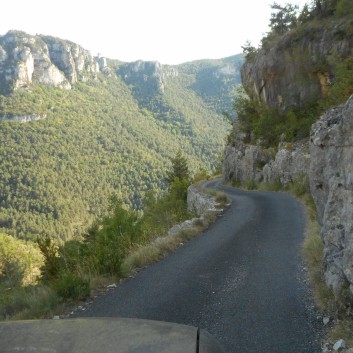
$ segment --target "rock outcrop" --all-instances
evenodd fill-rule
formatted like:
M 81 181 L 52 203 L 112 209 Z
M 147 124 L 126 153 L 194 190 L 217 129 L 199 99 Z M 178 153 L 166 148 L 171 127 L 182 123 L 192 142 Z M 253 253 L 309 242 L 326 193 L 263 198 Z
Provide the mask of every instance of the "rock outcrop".
M 227 146 L 224 153 L 223 171 L 225 181 L 234 181 L 243 183 L 250 180 L 262 180 L 266 183 L 271 183 L 278 180 L 284 185 L 304 176 L 309 178 L 311 193 L 315 202 L 321 227 L 321 234 L 324 244 L 324 274 L 327 285 L 332 288 L 335 293 L 339 293 L 340 289 L 345 286 L 349 286 L 353 294 L 353 152 L 353 95 L 344 105 L 330 110 L 319 119 L 312 127 L 309 146 L 308 143 L 280 144 L 277 154 L 260 169 L 259 162 L 265 161 L 264 154 L 258 146 L 244 144 L 240 138 L 231 146 Z
M 339 21 L 335 20 L 331 21 L 327 20 L 324 26 L 314 26 L 309 23 L 307 28 L 303 27 L 302 32 L 295 31 L 287 33 L 269 45 L 269 48 L 265 47 L 258 52 L 254 59 L 249 61 L 242 67 L 241 74 L 243 84 L 247 92 L 252 98 L 260 101 L 270 107 L 285 111 L 288 107 L 305 105 L 310 100 L 320 97 L 327 92 L 328 87 L 335 81 L 332 62 L 337 62 L 337 57 L 345 58 L 353 55 L 353 48 L 352 41 L 348 34 L 349 33 L 350 19 Z
M 240 133 L 235 133 L 235 138 L 233 144 L 226 146 L 223 157 L 223 178 L 227 181 L 233 181 L 241 183 L 251 180 L 260 181 L 262 178 L 262 166 L 270 161 L 269 157 L 264 154 L 261 147 L 244 143 L 244 135 Z
M 297 180 L 306 175 L 310 164 L 310 157 L 308 143 L 306 142 L 288 143 L 281 143 L 274 160 L 269 161 L 263 168 L 262 173 L 264 183 L 270 184 L 276 181 L 280 181 L 282 185 L 286 185 Z
M 327 284 L 336 292 L 346 284 L 350 284 L 350 288 L 353 294 L 353 159 L 353 95 L 345 105 L 331 110 L 322 116 L 320 120 L 312 126 L 310 149 L 311 160 L 310 169 L 310 188 L 317 208 L 319 220 L 322 226 L 321 235 L 325 245 L 324 252 L 324 273 Z
M 187 198 L 187 206 L 189 211 L 196 213 L 199 217 L 208 213 L 218 213 L 220 208 L 217 208 L 219 205 L 214 198 L 209 195 L 205 193 L 198 187 L 194 185 L 190 185 L 188 189 Z
M 207 215 L 213 214 L 217 215 L 221 214 L 223 210 L 219 207 L 220 205 L 215 199 L 215 198 L 207 194 L 203 191 L 202 187 L 194 185 L 189 186 L 187 194 L 187 203 L 188 211 L 195 213 L 199 218 L 194 218 L 175 225 L 168 230 L 168 236 L 175 236 L 179 234 L 184 231 L 188 231 L 196 227 L 204 226 L 209 224 L 209 220 L 206 219 Z
M 223 177 L 226 182 L 244 183 L 250 180 L 257 182 L 263 182 L 269 184 L 280 181 L 282 185 L 286 185 L 306 175 L 310 164 L 310 157 L 307 142 L 289 143 L 283 142 L 279 144 L 278 151 L 275 156 L 271 156 L 271 151 L 262 149 L 261 147 L 256 145 L 246 144 L 242 141 L 242 134 L 239 134 L 234 144 L 225 148 L 223 160 Z
M 154 61 L 143 61 L 140 60 L 124 65 L 120 68 L 119 72 L 123 78 L 126 83 L 134 85 L 140 85 L 147 89 L 157 93 L 163 93 L 164 91 L 166 78 L 178 76 L 178 70 L 171 66 L 163 65 L 158 62 Z
M 90 53 L 78 45 L 74 43 L 56 38 L 40 35 L 32 36 L 23 32 L 15 31 L 10 31 L 5 35 L 0 37 L 0 75 L 1 89 L 0 93 L 10 93 L 19 88 L 27 88 L 34 82 L 51 85 L 59 88 L 68 89 L 79 80 L 85 80 L 90 77 L 93 78 L 100 70 L 99 58 L 92 57 Z

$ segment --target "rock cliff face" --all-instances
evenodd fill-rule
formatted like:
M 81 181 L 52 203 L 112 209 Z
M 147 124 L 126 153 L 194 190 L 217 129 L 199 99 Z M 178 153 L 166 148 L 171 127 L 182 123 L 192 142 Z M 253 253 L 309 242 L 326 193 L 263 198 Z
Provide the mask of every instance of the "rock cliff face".
M 119 71 L 123 78 L 126 83 L 135 85 L 142 84 L 146 88 L 158 93 L 163 93 L 165 85 L 165 79 L 169 76 L 174 77 L 178 76 L 178 72 L 176 68 L 167 65 L 163 65 L 158 62 L 154 61 L 149 62 L 139 60 L 135 62 L 130 63 L 121 67 Z
M 72 84 L 79 80 L 83 80 L 93 76 L 100 71 L 99 59 L 92 57 L 90 53 L 78 45 L 71 42 L 51 37 L 38 35 L 34 36 L 29 35 L 23 32 L 15 31 L 10 31 L 5 35 L 0 37 L 0 71 L 1 93 L 10 93 L 19 88 L 24 88 L 29 86 L 33 82 L 46 84 L 65 89 L 70 89 Z
M 223 177 L 226 182 L 233 182 L 244 183 L 250 180 L 258 182 L 262 181 L 269 184 L 280 180 L 282 185 L 286 185 L 306 175 L 310 164 L 310 157 L 308 149 L 308 143 L 300 142 L 294 144 L 290 143 L 281 143 L 275 156 L 272 159 L 270 151 L 263 150 L 261 147 L 244 143 L 241 138 L 241 133 L 233 146 L 228 146 L 225 148 L 223 162 Z
M 188 189 L 187 198 L 187 206 L 189 211 L 196 213 L 199 217 L 208 213 L 215 213 L 219 212 L 219 208 L 217 208 L 218 204 L 213 197 L 204 193 L 201 189 L 194 185 L 190 185 Z
M 317 209 L 320 222 L 322 226 L 321 235 L 325 244 L 324 257 L 325 268 L 324 273 L 327 284 L 336 292 L 344 285 L 348 283 L 353 294 L 353 159 L 353 95 L 344 106 L 330 110 L 312 127 L 310 149 L 311 158 L 310 171 L 310 187 Z
M 223 176 L 226 181 L 233 181 L 241 183 L 251 180 L 260 181 L 262 178 L 262 171 L 260 166 L 269 162 L 269 158 L 263 153 L 261 148 L 258 146 L 246 144 L 243 141 L 244 137 L 241 133 L 236 134 L 234 143 L 230 146 L 226 146 L 223 158 Z
M 310 163 L 310 157 L 308 144 L 305 140 L 304 142 L 292 143 L 280 143 L 279 148 L 274 160 L 270 160 L 263 168 L 262 175 L 264 183 L 270 184 L 279 180 L 282 185 L 286 185 L 297 180 L 298 179 L 304 177 L 307 173 Z
M 349 31 L 347 29 L 350 25 L 348 20 L 339 22 L 335 21 L 325 23 L 325 25 L 306 29 L 307 33 L 303 35 L 297 32 L 290 32 L 279 39 L 269 49 L 265 48 L 260 50 L 253 60 L 245 64 L 241 71 L 242 82 L 248 94 L 264 103 L 268 106 L 283 111 L 292 106 L 301 106 L 309 100 L 322 96 L 335 79 L 331 62 L 331 58 L 353 56 L 353 41 L 348 35 Z
M 225 181 L 245 182 L 251 180 L 262 180 L 268 184 L 278 180 L 284 185 L 306 175 L 309 179 L 311 193 L 316 204 L 319 220 L 321 224 L 321 236 L 324 242 L 324 274 L 326 282 L 336 294 L 344 285 L 350 285 L 350 289 L 353 294 L 353 149 L 353 95 L 347 103 L 340 107 L 332 109 L 325 114 L 312 126 L 310 142 L 292 144 L 280 143 L 278 152 L 273 159 L 266 160 L 264 152 L 257 146 L 243 144 L 240 136 L 233 146 L 227 146 L 224 153 L 223 172 Z M 260 165 L 265 162 L 265 166 Z

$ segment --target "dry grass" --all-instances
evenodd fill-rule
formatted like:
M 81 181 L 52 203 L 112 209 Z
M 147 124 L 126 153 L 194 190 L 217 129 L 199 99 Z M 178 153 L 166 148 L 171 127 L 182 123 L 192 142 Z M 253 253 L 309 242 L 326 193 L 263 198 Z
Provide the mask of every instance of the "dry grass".
M 156 238 L 153 242 L 147 245 L 140 246 L 128 255 L 123 262 L 121 267 L 123 276 L 127 277 L 138 271 L 138 270 L 147 266 L 159 260 L 175 250 L 185 242 L 195 237 L 208 227 L 208 225 L 214 222 L 217 217 L 215 214 L 207 214 L 201 219 L 195 222 L 193 227 L 188 228 L 181 231 L 176 235 L 167 235 Z

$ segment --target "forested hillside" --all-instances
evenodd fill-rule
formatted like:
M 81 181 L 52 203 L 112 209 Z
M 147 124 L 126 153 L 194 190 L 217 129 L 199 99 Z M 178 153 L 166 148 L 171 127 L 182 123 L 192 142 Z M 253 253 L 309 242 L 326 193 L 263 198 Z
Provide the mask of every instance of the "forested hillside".
M 67 240 L 76 234 L 81 234 L 94 219 L 105 211 L 110 195 L 115 194 L 131 207 L 141 209 L 146 190 L 159 191 L 165 187 L 165 176 L 171 165 L 170 161 L 180 149 L 187 159 L 193 173 L 199 169 L 214 170 L 219 163 L 229 123 L 221 114 L 221 106 L 231 107 L 233 99 L 232 93 L 238 84 L 239 72 L 234 76 L 242 60 L 242 56 L 223 60 L 192 63 L 171 67 L 165 67 L 157 63 L 146 63 L 140 62 L 128 64 L 109 60 L 99 63 L 104 69 L 94 75 L 93 79 L 77 79 L 69 90 L 35 81 L 0 97 L 0 133 L 1 137 L 0 160 L 0 232 L 26 239 L 33 239 L 44 232 L 51 237 Z M 12 63 L 9 58 L 6 62 L 7 67 Z M 210 85 L 206 84 L 209 71 Z

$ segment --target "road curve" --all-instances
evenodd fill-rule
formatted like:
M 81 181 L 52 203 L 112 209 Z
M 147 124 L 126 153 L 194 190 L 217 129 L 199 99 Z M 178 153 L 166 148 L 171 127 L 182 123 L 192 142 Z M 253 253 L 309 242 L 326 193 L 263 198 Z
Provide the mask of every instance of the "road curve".
M 320 329 L 305 281 L 305 276 L 300 251 L 305 221 L 302 205 L 292 197 L 284 193 L 242 191 L 227 187 L 219 187 L 232 198 L 232 205 L 227 209 L 222 217 L 198 237 L 180 247 L 176 251 L 159 262 L 139 272 L 136 276 L 123 282 L 115 289 L 96 300 L 83 311 L 77 311 L 73 316 L 90 316 L 127 317 L 160 320 L 193 325 L 205 329 L 215 336 L 228 353 L 316 353 L 320 351 L 319 333 Z

